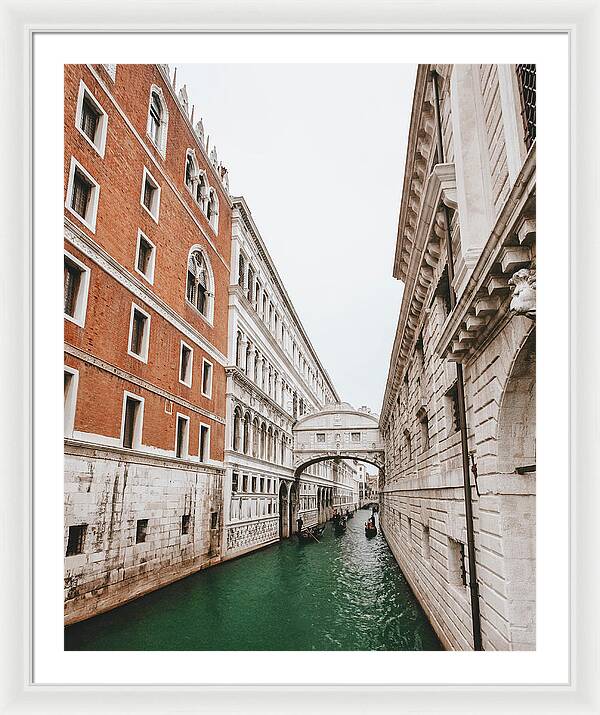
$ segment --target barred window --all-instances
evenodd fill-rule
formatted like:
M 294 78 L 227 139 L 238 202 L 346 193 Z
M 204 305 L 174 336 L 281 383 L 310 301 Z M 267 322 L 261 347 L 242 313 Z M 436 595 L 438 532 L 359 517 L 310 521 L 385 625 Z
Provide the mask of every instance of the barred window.
M 83 100 L 81 116 L 81 129 L 90 139 L 94 143 L 96 135 L 101 114 L 86 95 Z
M 74 525 L 69 527 L 68 540 L 66 554 L 68 556 L 77 555 L 83 553 L 83 549 L 87 530 L 87 524 L 81 524 L 79 525 Z
M 74 318 L 76 312 L 77 300 L 83 271 L 65 256 L 64 261 L 64 313 Z
M 152 139 L 157 146 L 160 142 L 160 136 L 162 112 L 162 106 L 160 98 L 157 92 L 152 92 L 150 108 L 150 121 L 149 132 Z
M 87 216 L 89 203 L 93 186 L 86 178 L 80 170 L 76 168 L 74 173 L 72 194 L 71 201 L 71 207 L 75 213 L 85 220 Z
M 536 137 L 536 64 L 516 64 L 516 72 L 518 81 L 521 103 L 521 113 L 523 124 L 525 146 L 529 149 Z

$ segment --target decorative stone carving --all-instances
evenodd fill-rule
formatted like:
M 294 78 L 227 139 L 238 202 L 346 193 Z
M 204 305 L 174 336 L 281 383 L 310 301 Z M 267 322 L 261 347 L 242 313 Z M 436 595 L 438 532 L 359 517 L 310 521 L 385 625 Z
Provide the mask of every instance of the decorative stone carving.
M 512 276 L 508 282 L 513 289 L 513 294 L 510 305 L 510 310 L 517 314 L 522 314 L 535 321 L 536 315 L 536 273 L 534 269 L 526 269 L 524 268 L 519 270 Z
M 187 88 L 185 83 L 181 89 L 180 89 L 178 94 L 179 100 L 187 116 L 189 112 L 189 101 L 187 93 Z
M 203 143 L 204 145 L 204 130 L 203 121 L 201 117 L 200 120 L 196 123 L 195 127 L 195 131 L 202 145 Z

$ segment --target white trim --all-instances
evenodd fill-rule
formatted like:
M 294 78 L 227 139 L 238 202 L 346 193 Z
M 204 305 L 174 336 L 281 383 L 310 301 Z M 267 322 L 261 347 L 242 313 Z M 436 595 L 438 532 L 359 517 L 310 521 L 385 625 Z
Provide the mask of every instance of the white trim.
M 64 365 L 64 373 L 68 373 L 72 376 L 67 393 L 64 398 L 64 437 L 72 437 L 74 430 L 74 423 L 76 410 L 78 390 L 79 372 L 77 369 Z
M 108 122 L 108 114 L 102 107 L 94 95 L 84 82 L 80 80 L 79 90 L 76 108 L 75 123 L 76 128 L 84 138 L 102 158 L 104 158 L 106 142 Z M 81 122 L 83 103 L 86 93 L 89 100 L 94 106 L 100 114 L 96 131 L 96 140 L 92 140 L 81 128 Z
M 200 421 L 199 426 L 198 460 L 202 463 L 211 463 L 211 425 L 201 422 Z M 202 455 L 202 431 L 204 427 L 207 431 L 205 455 Z M 204 459 L 201 457 L 204 456 Z
M 155 268 L 156 252 L 156 246 L 141 229 L 138 228 L 137 242 L 136 247 L 135 263 L 134 267 L 135 271 L 145 279 L 149 284 L 153 285 Z M 147 274 L 139 270 L 138 266 L 140 246 L 141 242 L 142 237 L 152 248 L 148 265 L 148 272 Z
M 159 86 L 152 84 L 149 91 L 147 116 L 146 135 L 150 140 L 151 144 L 159 153 L 163 159 L 166 157 L 166 152 L 168 132 L 169 117 L 169 113 L 163 90 Z M 159 143 L 155 143 L 150 132 L 151 120 L 150 111 L 153 93 L 157 93 L 160 100 L 163 113 L 159 133 Z
M 202 362 L 201 385 L 201 394 L 206 397 L 210 399 L 212 398 L 212 386 L 214 370 L 214 366 L 212 362 L 203 357 Z M 209 377 L 209 381 L 208 392 L 204 392 L 204 375 L 205 365 L 210 365 Z
M 64 250 L 64 255 L 81 270 L 80 283 L 75 302 L 75 315 L 71 316 L 63 311 L 64 318 L 83 328 L 85 325 L 91 269 L 79 260 L 68 251 Z
M 77 218 L 77 220 L 87 227 L 93 233 L 95 233 L 98 204 L 99 200 L 100 186 L 97 182 L 72 155 L 71 159 L 67 189 L 67 194 L 65 204 L 65 208 Z M 88 206 L 87 217 L 80 216 L 71 206 L 74 176 L 76 168 L 92 183 L 90 202 Z
M 149 214 L 152 219 L 158 224 L 159 220 L 161 192 L 161 188 L 159 184 L 145 165 L 143 170 L 140 199 L 140 203 L 144 211 Z M 152 205 L 151 209 L 146 208 L 144 201 L 145 186 L 147 179 L 156 191 L 153 194 Z
M 183 340 L 180 340 L 179 360 L 178 377 L 179 383 L 191 388 L 193 380 L 193 361 L 194 351 L 192 347 L 187 343 Z M 183 351 L 184 346 L 190 351 L 190 358 L 188 364 L 189 381 L 181 379 L 181 371 Z
M 124 389 L 123 393 L 121 426 L 120 435 L 120 446 L 126 449 L 123 444 L 124 438 L 125 417 L 127 400 L 129 398 L 136 400 L 139 404 L 134 425 L 132 445 L 131 449 L 138 450 L 142 450 L 143 422 L 144 414 L 145 398 Z
M 148 312 L 132 301 L 130 313 L 129 335 L 128 336 L 127 353 L 131 356 L 144 363 L 148 363 L 148 357 L 150 337 L 151 316 Z M 136 310 L 143 314 L 147 320 L 145 324 L 142 339 L 142 353 L 140 356 L 131 350 L 131 345 L 133 321 L 134 314 Z
M 194 244 L 189 250 L 185 268 L 186 273 L 185 284 L 185 301 L 188 306 L 192 307 L 197 314 L 210 326 L 214 328 L 214 311 L 215 283 L 214 272 L 207 252 L 205 248 L 199 244 Z M 209 273 L 210 283 L 207 290 L 207 314 L 202 313 L 195 304 L 188 300 L 187 293 L 187 276 L 189 263 L 191 255 L 197 251 L 201 252 L 203 256 Z
M 190 417 L 184 414 L 178 412 L 176 413 L 175 428 L 175 434 L 174 457 L 177 459 L 189 459 L 189 448 L 190 426 Z M 177 456 L 177 443 L 179 420 L 181 417 L 186 423 L 184 438 L 184 442 L 182 444 L 182 452 L 181 456 Z
M 102 64 L 106 72 L 109 76 L 114 83 L 116 79 L 117 64 Z

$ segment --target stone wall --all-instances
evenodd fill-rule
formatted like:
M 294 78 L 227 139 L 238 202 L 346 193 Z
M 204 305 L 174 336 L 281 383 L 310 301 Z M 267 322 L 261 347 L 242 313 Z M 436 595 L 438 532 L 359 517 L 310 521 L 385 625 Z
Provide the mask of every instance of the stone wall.
M 65 620 L 67 624 L 93 616 L 215 563 L 220 560 L 220 537 L 222 525 L 222 471 L 189 462 L 153 458 L 130 451 L 89 447 L 68 440 L 65 447 L 64 549 L 66 554 L 70 526 L 87 524 L 82 553 L 65 557 Z M 148 519 L 145 542 L 136 544 L 138 520 Z M 182 524 L 184 515 L 189 516 L 186 535 Z

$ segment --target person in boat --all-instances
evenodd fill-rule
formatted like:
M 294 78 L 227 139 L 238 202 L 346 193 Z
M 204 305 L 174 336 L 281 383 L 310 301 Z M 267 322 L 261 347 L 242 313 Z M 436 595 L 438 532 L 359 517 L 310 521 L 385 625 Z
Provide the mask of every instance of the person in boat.
M 298 533 L 302 532 L 303 526 L 303 520 L 301 516 L 299 516 L 297 520 L 297 527 Z

